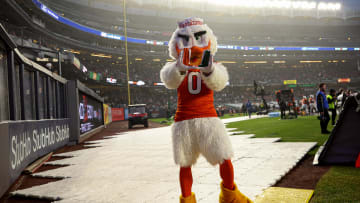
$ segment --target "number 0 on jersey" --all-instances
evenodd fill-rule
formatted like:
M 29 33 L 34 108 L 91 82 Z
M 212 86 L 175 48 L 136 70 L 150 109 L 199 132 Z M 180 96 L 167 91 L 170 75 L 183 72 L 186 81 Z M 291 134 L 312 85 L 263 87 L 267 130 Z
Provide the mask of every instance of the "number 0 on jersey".
M 188 75 L 188 90 L 190 94 L 199 94 L 201 91 L 201 77 L 199 72 L 190 72 Z

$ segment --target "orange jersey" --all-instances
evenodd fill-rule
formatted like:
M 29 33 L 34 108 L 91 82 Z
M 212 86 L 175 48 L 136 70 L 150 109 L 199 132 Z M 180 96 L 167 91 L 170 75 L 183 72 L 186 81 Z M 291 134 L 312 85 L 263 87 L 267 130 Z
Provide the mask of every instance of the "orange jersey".
M 178 98 L 177 110 L 175 117 L 175 122 L 196 118 L 209 117 L 217 117 L 217 114 L 214 105 L 213 91 L 207 87 L 201 78 L 200 70 L 196 69 L 190 69 L 187 73 L 184 79 L 180 85 L 177 90 Z

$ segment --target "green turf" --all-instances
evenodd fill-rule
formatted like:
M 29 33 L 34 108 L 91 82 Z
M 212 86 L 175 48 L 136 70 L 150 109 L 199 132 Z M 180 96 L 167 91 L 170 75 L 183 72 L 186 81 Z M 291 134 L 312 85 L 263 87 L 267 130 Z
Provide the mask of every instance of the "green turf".
M 354 167 L 334 166 L 324 175 L 318 183 L 315 190 L 314 195 L 310 203 L 337 202 L 360 202 L 360 169 Z
M 279 117 L 273 118 L 263 118 L 243 121 L 231 123 L 226 126 L 229 128 L 237 128 L 238 131 L 244 131 L 245 134 L 255 134 L 257 138 L 272 137 L 280 137 L 281 141 L 288 142 L 316 142 L 318 143 L 317 147 L 310 151 L 309 154 L 313 155 L 316 153 L 318 146 L 322 145 L 327 139 L 328 135 L 321 134 L 319 120 L 314 116 L 305 116 L 303 117 L 298 117 L 297 119 L 279 120 Z M 331 130 L 332 126 L 329 125 L 328 129 Z
M 169 120 L 166 118 L 153 118 L 149 119 L 150 121 L 163 124 L 167 125 L 171 125 L 173 122 L 173 120 Z
M 221 116 L 220 119 L 234 118 L 237 117 L 244 116 L 244 114 L 242 113 L 238 113 L 234 114 L 230 115 L 232 114 L 224 114 L 224 116 Z

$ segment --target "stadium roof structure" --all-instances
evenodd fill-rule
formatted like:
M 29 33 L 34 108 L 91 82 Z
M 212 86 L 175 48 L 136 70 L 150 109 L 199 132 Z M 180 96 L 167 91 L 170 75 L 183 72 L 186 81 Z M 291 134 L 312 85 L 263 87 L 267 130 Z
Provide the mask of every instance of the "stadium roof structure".
M 220 49 L 238 50 L 247 51 L 360 51 L 360 47 L 299 47 L 277 46 L 247 46 L 231 45 L 227 45 L 219 44 L 218 47 Z M 32 0 L 35 5 L 45 13 L 56 20 L 62 23 L 82 31 L 100 36 L 106 38 L 123 41 L 125 41 L 125 36 L 117 34 L 105 32 L 100 30 L 88 27 L 75 22 L 58 14 L 54 11 L 38 0 Z M 162 41 L 147 39 L 142 39 L 130 37 L 127 37 L 127 41 L 131 43 L 144 44 L 156 45 L 161 46 L 167 46 L 169 41 Z
M 348 18 L 355 17 L 360 15 L 360 3 L 356 0 L 306 0 L 308 1 L 300 0 L 221 0 L 151 0 L 127 0 L 126 2 L 132 5 L 132 9 L 128 12 L 134 11 L 138 12 L 143 8 L 150 7 L 159 9 L 155 12 L 162 16 L 166 15 L 183 18 L 181 11 L 176 13 L 166 10 L 179 9 L 183 10 L 188 9 L 204 12 L 215 12 L 222 13 L 226 15 L 236 16 L 245 14 L 248 15 L 273 16 L 275 15 L 293 17 L 302 16 L 321 18 Z M 85 0 L 83 1 L 76 1 L 77 4 L 110 10 L 118 12 L 122 9 L 122 1 L 107 0 L 95 1 Z M 142 13 L 145 15 L 154 14 L 154 11 L 149 11 Z

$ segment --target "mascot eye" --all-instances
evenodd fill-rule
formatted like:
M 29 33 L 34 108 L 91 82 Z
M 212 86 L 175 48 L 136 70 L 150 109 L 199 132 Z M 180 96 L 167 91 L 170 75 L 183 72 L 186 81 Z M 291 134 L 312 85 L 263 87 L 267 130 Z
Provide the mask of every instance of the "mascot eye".
M 187 42 L 189 41 L 189 36 L 187 35 L 178 34 L 178 38 L 179 37 L 183 39 Z
M 207 31 L 200 31 L 195 33 L 194 32 L 194 36 L 196 40 L 202 39 L 200 38 L 207 33 L 205 32 Z

